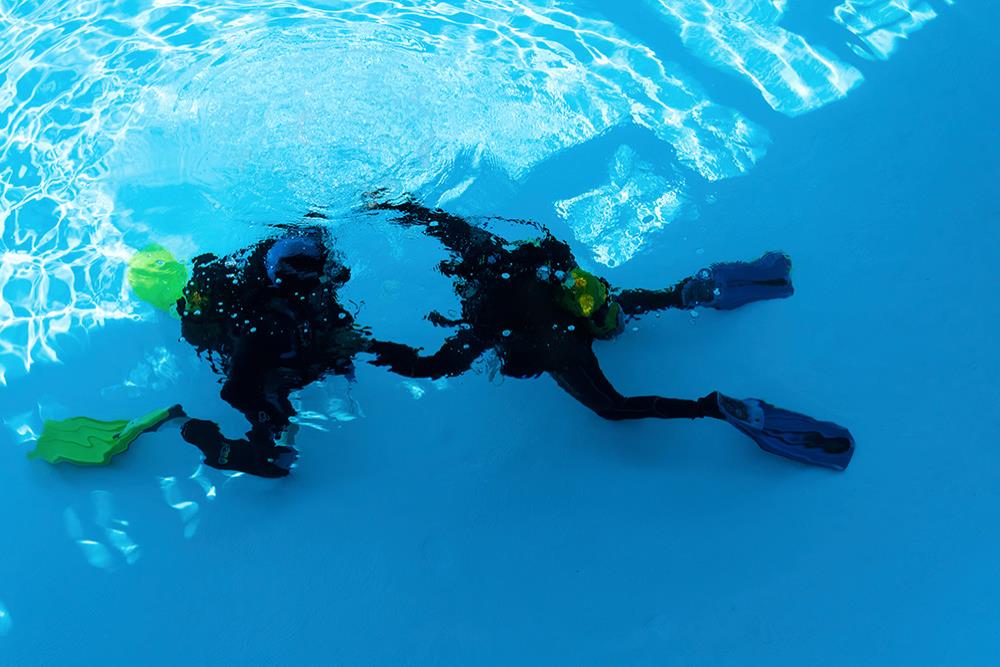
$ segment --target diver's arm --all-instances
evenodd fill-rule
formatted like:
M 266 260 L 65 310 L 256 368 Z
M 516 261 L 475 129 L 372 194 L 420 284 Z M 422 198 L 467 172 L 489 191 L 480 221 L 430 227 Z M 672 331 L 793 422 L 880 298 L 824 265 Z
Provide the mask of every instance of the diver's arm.
M 433 210 L 413 202 L 408 201 L 403 203 L 385 202 L 370 204 L 368 209 L 378 211 L 394 211 L 401 214 L 394 222 L 406 226 L 424 226 L 426 234 L 438 239 L 449 250 L 460 255 L 467 253 L 471 249 L 486 243 L 498 243 L 498 237 L 460 217 L 449 214 L 439 209 Z
M 428 356 L 420 356 L 420 349 L 398 343 L 383 341 L 372 341 L 368 351 L 376 355 L 373 365 L 387 367 L 393 372 L 406 377 L 435 379 L 460 375 L 471 368 L 471 364 L 485 351 L 485 346 L 471 331 L 463 329 L 447 339 L 438 351 Z

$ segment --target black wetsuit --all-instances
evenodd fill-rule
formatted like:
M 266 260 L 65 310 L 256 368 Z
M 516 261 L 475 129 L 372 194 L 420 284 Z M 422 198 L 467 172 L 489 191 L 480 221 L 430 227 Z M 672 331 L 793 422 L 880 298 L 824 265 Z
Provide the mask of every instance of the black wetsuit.
M 224 439 L 215 423 L 193 418 L 182 427 L 183 438 L 202 449 L 208 465 L 268 477 L 286 476 L 295 451 L 276 442 L 286 431 L 295 412 L 289 399 L 290 393 L 331 374 L 353 377 L 353 357 L 368 346 L 367 332 L 357 326 L 351 313 L 338 303 L 337 290 L 350 278 L 350 272 L 327 247 L 321 230 L 316 227 L 292 230 L 284 238 L 266 240 L 226 258 L 208 254 L 195 257 L 192 276 L 178 305 L 184 339 L 210 360 L 213 368 L 225 378 L 220 396 L 245 416 L 252 426 L 243 440 Z M 275 276 L 268 273 L 269 253 L 276 244 L 290 239 L 309 244 L 315 254 L 291 256 Z
M 595 338 L 609 338 L 618 332 L 596 335 L 591 326 L 592 320 L 560 306 L 564 279 L 577 265 L 569 247 L 542 228 L 537 241 L 511 243 L 458 217 L 407 202 L 371 204 L 371 210 L 392 212 L 398 224 L 423 227 L 428 234 L 440 240 L 451 254 L 440 265 L 441 273 L 454 279 L 462 310 L 461 319 L 450 321 L 433 312 L 428 318 L 435 324 L 458 327 L 437 352 L 423 357 L 418 349 L 396 343 L 374 342 L 370 349 L 377 357 L 374 363 L 411 378 L 432 378 L 460 375 L 485 351 L 493 349 L 499 357 L 501 374 L 522 379 L 548 373 L 573 397 L 605 419 L 678 418 L 721 417 L 714 392 L 696 401 L 652 396 L 625 397 L 617 391 L 603 373 L 591 346 Z M 687 308 L 681 295 L 688 279 L 666 290 L 625 290 L 614 295 L 624 314 L 631 316 L 667 308 Z

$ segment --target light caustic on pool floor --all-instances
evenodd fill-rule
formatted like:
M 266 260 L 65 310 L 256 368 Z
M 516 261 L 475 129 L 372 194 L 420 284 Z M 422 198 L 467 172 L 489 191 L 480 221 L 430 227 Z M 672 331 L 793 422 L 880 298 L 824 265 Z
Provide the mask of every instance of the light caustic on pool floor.
M 685 198 L 686 181 L 714 181 L 744 173 L 763 157 L 769 140 L 766 131 L 739 112 L 713 102 L 691 75 L 606 21 L 575 15 L 571 6 L 521 0 L 463 0 L 429 5 L 415 0 L 359 3 L 163 2 L 136 12 L 133 3 L 109 0 L 102 3 L 15 3 L 0 11 L 0 379 L 58 355 L 51 341 L 62 332 L 144 315 L 124 287 L 125 232 L 169 237 L 179 250 L 204 249 L 206 224 L 171 230 L 149 229 L 145 217 L 131 215 L 127 190 L 184 186 L 210 219 L 238 226 L 260 211 L 297 211 L 314 202 L 349 208 L 371 187 L 415 193 L 429 204 L 443 204 L 460 196 L 484 169 L 496 169 L 515 182 L 557 152 L 591 140 L 612 127 L 632 123 L 648 128 L 671 147 L 676 160 L 650 165 L 629 157 L 631 175 L 615 176 L 625 153 L 616 154 L 607 186 L 558 203 L 574 232 L 606 264 L 629 261 L 653 232 L 697 205 Z M 772 107 L 793 116 L 841 98 L 862 80 L 859 70 L 782 26 L 784 0 L 648 0 L 690 51 L 754 84 Z M 934 16 L 924 2 L 847 0 L 834 15 L 878 57 L 887 57 L 898 41 Z M 177 195 L 172 193 L 159 208 L 170 208 Z M 644 210 L 640 222 L 624 222 Z
M 834 19 L 859 38 L 865 48 L 850 42 L 849 47 L 860 56 L 865 58 L 887 60 L 897 48 L 900 40 L 907 38 L 938 15 L 931 5 L 923 0 L 866 0 L 847 0 L 834 10 Z M 944 0 L 949 4 L 953 4 L 953 0 Z

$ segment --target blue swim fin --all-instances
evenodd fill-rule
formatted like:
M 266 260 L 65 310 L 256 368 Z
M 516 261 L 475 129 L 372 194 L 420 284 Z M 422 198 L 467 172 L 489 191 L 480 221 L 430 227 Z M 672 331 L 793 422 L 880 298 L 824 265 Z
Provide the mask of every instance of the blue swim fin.
M 794 291 L 790 277 L 791 260 L 788 255 L 778 252 L 769 252 L 752 262 L 713 263 L 708 269 L 704 269 L 685 283 L 681 293 L 684 306 L 692 308 L 698 306 L 722 310 L 731 310 L 755 301 L 790 297 Z
M 718 407 L 724 419 L 736 428 L 754 440 L 762 450 L 784 457 L 809 464 L 839 470 L 846 469 L 854 453 L 854 439 L 847 429 L 831 422 L 819 421 L 805 415 L 785 410 L 756 399 L 740 400 L 717 394 Z

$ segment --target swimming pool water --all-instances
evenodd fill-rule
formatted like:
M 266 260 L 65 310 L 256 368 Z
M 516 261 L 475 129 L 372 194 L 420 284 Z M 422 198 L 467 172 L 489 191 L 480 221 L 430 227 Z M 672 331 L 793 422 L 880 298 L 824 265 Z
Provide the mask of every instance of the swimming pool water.
M 0 450 L 5 472 L 0 575 L 0 657 L 10 665 L 177 664 L 991 665 L 997 650 L 997 429 L 1000 425 L 995 286 L 998 163 L 992 37 L 1000 12 L 988 3 L 931 1 L 651 0 L 626 7 L 607 2 L 132 2 L 6 2 L 0 9 Z M 155 239 L 183 257 L 236 249 L 320 206 L 355 274 L 346 291 L 376 334 L 432 347 L 441 335 L 421 317 L 454 304 L 447 281 L 432 271 L 437 246 L 353 215 L 362 194 L 377 187 L 464 214 L 536 219 L 570 242 L 584 265 L 621 286 L 662 286 L 707 265 L 782 248 L 794 257 L 796 296 L 730 313 L 663 313 L 597 349 L 603 365 L 623 392 L 699 396 L 712 389 L 761 398 L 849 425 L 859 444 L 851 469 L 838 476 L 767 456 L 718 423 L 605 423 L 574 403 L 551 380 L 502 380 L 490 368 L 445 382 L 408 381 L 360 362 L 356 384 L 333 378 L 300 392 L 300 464 L 285 481 L 257 480 L 206 469 L 174 428 L 146 436 L 108 468 L 51 467 L 24 457 L 44 418 L 81 414 L 114 419 L 180 401 L 236 436 L 247 427 L 219 397 L 217 378 L 178 337 L 177 324 L 135 301 L 123 280 L 133 250 Z

